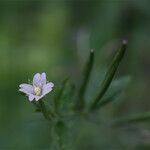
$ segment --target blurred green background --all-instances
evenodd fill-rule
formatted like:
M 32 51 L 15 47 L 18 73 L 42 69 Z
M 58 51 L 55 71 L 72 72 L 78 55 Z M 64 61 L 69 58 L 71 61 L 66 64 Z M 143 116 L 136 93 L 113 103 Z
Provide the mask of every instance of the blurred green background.
M 150 95 L 150 58 L 150 40 L 150 1 L 146 0 L 108 0 L 104 1 L 98 0 L 55 0 L 33 0 L 29 1 L 21 0 L 1 0 L 0 3 L 0 93 L 0 150 L 5 150 L 9 149 L 20 150 L 26 149 L 33 150 L 46 150 L 50 149 L 55 150 L 54 144 L 51 136 L 48 122 L 44 119 L 42 115 L 35 113 L 32 105 L 28 102 L 27 98 L 19 94 L 18 89 L 18 84 L 28 82 L 28 79 L 32 80 L 34 74 L 38 72 L 46 72 L 49 80 L 54 82 L 57 87 L 65 77 L 70 76 L 73 81 L 78 85 L 81 75 L 81 71 L 89 53 L 89 49 L 94 49 L 96 54 L 96 59 L 93 74 L 93 84 L 89 85 L 94 89 L 100 86 L 98 80 L 100 81 L 106 68 L 111 60 L 115 50 L 119 47 L 119 43 L 124 39 L 128 39 L 128 47 L 126 55 L 118 71 L 117 76 L 123 76 L 130 75 L 132 79 L 125 92 L 125 96 L 121 101 L 117 101 L 105 107 L 101 110 L 100 114 L 95 116 L 94 120 L 99 120 L 101 117 L 103 121 L 98 121 L 94 123 L 83 121 L 78 122 L 72 127 L 71 131 L 78 134 L 69 138 L 71 144 L 70 149 L 95 150 L 135 150 L 150 149 L 150 134 L 149 123 L 143 123 L 127 126 L 124 128 L 111 128 L 109 125 L 109 120 L 118 117 L 125 116 L 139 112 L 150 111 L 150 103 L 149 99 Z M 45 98 L 51 100 L 51 93 Z M 91 92 L 89 97 L 92 97 L 95 93 Z

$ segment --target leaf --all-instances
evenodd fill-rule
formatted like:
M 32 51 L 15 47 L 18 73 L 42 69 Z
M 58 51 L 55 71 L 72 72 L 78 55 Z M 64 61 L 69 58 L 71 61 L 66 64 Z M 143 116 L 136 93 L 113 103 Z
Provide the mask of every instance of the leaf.
M 85 102 L 84 95 L 85 97 L 85 92 L 87 88 L 87 87 L 90 77 L 94 62 L 94 51 L 92 50 L 91 49 L 89 57 L 85 66 L 83 74 L 83 80 L 81 81 L 81 85 L 80 85 L 78 93 L 77 100 L 75 108 L 79 110 L 82 110 L 84 108 Z
M 100 102 L 97 107 L 98 108 L 100 108 L 110 103 L 115 100 L 116 100 L 117 97 L 122 94 L 123 91 L 127 85 L 130 81 L 130 77 L 128 76 L 126 77 L 124 77 L 120 79 L 114 81 L 110 87 L 109 91 L 108 92 Z
M 126 49 L 127 42 L 125 41 L 123 41 L 121 49 L 117 51 L 117 52 L 113 60 L 112 61 L 112 62 L 106 73 L 105 77 L 102 83 L 102 85 L 100 91 L 96 97 L 93 101 L 90 107 L 90 110 L 94 110 L 98 108 L 97 107 L 100 101 L 103 97 L 107 91 L 111 83 L 116 71 L 117 71 L 119 65 L 121 61 L 122 60 L 125 53 Z
M 67 78 L 64 80 L 63 81 L 60 87 L 60 89 L 59 87 L 56 91 L 56 95 L 55 93 L 54 99 L 55 109 L 57 110 L 61 102 L 61 98 L 63 94 L 63 92 L 65 88 L 66 84 L 68 80 L 68 78 Z
M 62 83 L 60 88 L 58 88 L 54 98 L 54 102 L 56 111 L 57 111 L 61 108 L 62 108 L 65 103 L 67 100 L 67 99 L 71 99 L 71 96 L 72 98 L 75 90 L 75 87 L 73 83 L 69 82 L 69 80 L 67 77 Z
M 75 85 L 72 83 L 71 82 L 68 82 L 66 86 L 66 90 L 64 91 L 62 99 L 63 97 L 62 106 L 66 104 L 67 105 L 67 104 L 72 104 L 73 103 L 74 94 L 75 94 Z M 66 104 L 66 103 L 68 103 Z

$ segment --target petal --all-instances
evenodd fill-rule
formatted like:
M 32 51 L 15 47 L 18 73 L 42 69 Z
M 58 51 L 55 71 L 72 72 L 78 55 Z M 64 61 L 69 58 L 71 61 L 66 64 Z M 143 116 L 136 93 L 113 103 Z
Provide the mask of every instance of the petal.
M 40 73 L 38 73 L 34 75 L 33 80 L 33 85 L 36 86 L 40 87 L 41 85 L 41 77 Z
M 50 84 L 51 87 L 54 87 L 54 83 L 50 82 L 47 84 Z
M 46 73 L 42 73 L 41 76 L 41 81 L 42 85 L 45 85 L 46 83 Z
M 20 89 L 18 90 L 26 94 L 34 93 L 33 92 L 33 86 L 29 84 L 23 84 L 19 85 Z
M 43 95 L 39 96 L 35 96 L 35 100 L 38 101 L 45 96 Z
M 29 100 L 30 102 L 34 100 L 35 96 L 32 94 L 29 95 Z
M 19 91 L 28 95 L 31 94 L 29 93 L 23 89 L 19 89 Z
M 43 86 L 43 95 L 45 95 L 51 91 L 52 91 L 52 87 L 55 85 L 51 82 L 48 83 Z

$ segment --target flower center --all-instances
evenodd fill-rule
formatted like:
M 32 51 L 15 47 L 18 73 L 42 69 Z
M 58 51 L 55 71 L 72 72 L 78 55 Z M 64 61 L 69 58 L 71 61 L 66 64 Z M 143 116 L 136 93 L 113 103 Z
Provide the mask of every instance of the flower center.
M 42 91 L 40 87 L 34 86 L 34 91 L 35 95 L 40 96 Z

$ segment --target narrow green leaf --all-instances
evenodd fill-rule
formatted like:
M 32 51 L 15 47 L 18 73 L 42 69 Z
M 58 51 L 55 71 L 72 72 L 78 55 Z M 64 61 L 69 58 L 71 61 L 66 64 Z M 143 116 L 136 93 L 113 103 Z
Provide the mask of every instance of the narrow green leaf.
M 90 77 L 94 62 L 94 51 L 92 50 L 91 49 L 90 54 L 88 60 L 85 66 L 85 68 L 83 74 L 83 79 L 79 88 L 77 99 L 76 106 L 75 106 L 77 110 L 81 110 L 83 109 L 85 104 L 85 100 L 84 98 L 87 87 Z
M 123 41 L 121 49 L 117 51 L 117 52 L 106 74 L 103 82 L 102 83 L 101 89 L 100 91 L 92 103 L 90 107 L 91 110 L 95 110 L 100 101 L 107 91 L 111 83 L 116 71 L 117 71 L 117 69 L 125 53 L 126 49 L 127 41 Z
M 61 99 L 63 95 L 63 93 L 65 89 L 67 83 L 69 79 L 67 77 L 62 83 L 60 88 L 56 91 L 56 93 L 54 97 L 54 103 L 56 111 L 57 111 L 62 102 L 62 99 Z
M 68 82 L 66 86 L 66 88 L 64 92 L 63 93 L 61 105 L 61 108 L 66 108 L 67 106 L 67 108 L 71 106 L 72 104 L 73 106 L 73 102 L 75 93 L 75 85 L 73 83 L 69 82 Z
M 111 87 L 110 88 L 110 93 L 108 90 L 108 94 L 105 95 L 103 99 L 102 97 L 102 99 L 99 103 L 97 107 L 98 108 L 100 108 L 110 103 L 115 100 L 118 96 L 122 94 L 123 91 L 129 82 L 130 81 L 130 77 L 126 77 L 119 79 L 113 82 Z

